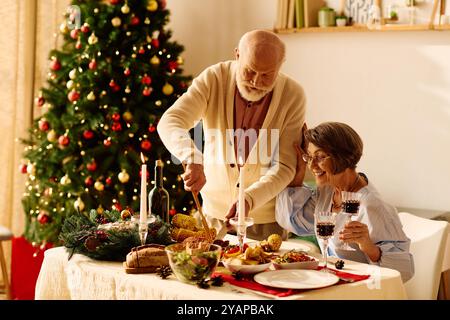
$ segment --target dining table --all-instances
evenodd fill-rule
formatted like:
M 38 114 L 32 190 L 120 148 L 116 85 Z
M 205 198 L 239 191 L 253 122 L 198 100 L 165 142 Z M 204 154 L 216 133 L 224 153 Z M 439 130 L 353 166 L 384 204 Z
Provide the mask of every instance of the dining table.
M 400 300 L 408 299 L 399 271 L 376 265 L 344 260 L 344 267 L 341 271 L 335 268 L 336 257 L 329 257 L 328 266 L 339 281 L 314 286 L 298 287 L 299 280 L 296 276 L 324 276 L 317 270 L 280 270 L 286 273 L 292 272 L 292 281 L 294 288 L 289 289 L 289 278 L 284 280 L 283 286 L 279 287 L 270 276 L 280 274 L 271 269 L 241 280 L 224 267 L 217 267 L 214 276 L 220 275 L 225 280 L 221 286 L 212 286 L 205 288 L 179 281 L 173 274 L 164 279 L 155 273 L 132 274 L 126 273 L 122 262 L 118 262 L 95 260 L 81 254 L 73 254 L 69 260 L 70 252 L 62 246 L 49 249 L 45 251 L 43 263 L 36 283 L 35 300 L 268 300 L 272 299 L 285 300 Z M 301 241 L 282 241 L 280 251 L 301 250 L 320 261 L 320 267 L 324 267 L 320 254 Z M 224 239 L 237 244 L 237 236 L 227 235 Z

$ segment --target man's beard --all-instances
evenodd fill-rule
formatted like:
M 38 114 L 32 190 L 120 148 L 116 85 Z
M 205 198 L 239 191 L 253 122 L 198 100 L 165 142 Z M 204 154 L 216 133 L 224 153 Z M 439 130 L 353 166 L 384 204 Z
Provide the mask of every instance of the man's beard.
M 255 102 L 260 100 L 270 92 L 272 91 L 275 85 L 276 81 L 274 81 L 270 87 L 264 88 L 256 88 L 248 81 L 242 80 L 241 76 L 239 72 L 240 71 L 236 71 L 236 81 L 238 89 L 242 97 L 248 101 Z M 250 87 L 254 89 L 251 89 L 251 90 L 247 87 Z

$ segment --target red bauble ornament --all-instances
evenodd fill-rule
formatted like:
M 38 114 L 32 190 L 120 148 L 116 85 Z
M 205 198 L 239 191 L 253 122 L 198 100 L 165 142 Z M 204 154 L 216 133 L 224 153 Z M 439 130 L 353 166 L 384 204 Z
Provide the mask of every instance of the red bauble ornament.
M 117 85 L 114 80 L 111 80 L 109 84 L 110 87 L 112 88 L 116 86 Z
M 77 41 L 76 45 L 75 46 L 76 49 L 79 50 L 82 48 L 82 45 L 80 41 Z
M 154 133 L 156 131 L 156 127 L 154 125 L 150 125 L 148 129 L 148 130 L 150 133 Z
M 94 159 L 92 162 L 87 164 L 86 166 L 87 170 L 92 172 L 96 171 L 97 167 L 97 165 Z
M 69 137 L 67 135 L 63 135 L 58 138 L 58 142 L 60 146 L 65 147 L 69 145 L 70 141 Z
M 168 66 L 170 70 L 174 70 L 178 68 L 178 63 L 175 61 L 169 61 L 168 64 Z
M 124 75 L 127 76 L 131 75 L 131 70 L 128 68 L 127 67 L 124 71 Z
M 81 28 L 81 32 L 86 33 L 87 33 L 91 30 L 90 29 L 89 25 L 85 23 Z
M 181 82 L 180 83 L 180 87 L 183 89 L 187 88 L 187 84 L 183 81 Z
M 110 2 L 112 5 L 116 5 L 116 4 L 120 3 L 121 0 L 110 0 Z
M 138 52 L 140 54 L 144 54 L 145 53 L 145 49 L 142 47 L 141 47 Z
M 130 24 L 134 26 L 139 25 L 140 21 L 140 20 L 137 16 L 133 16 L 131 19 Z
M 94 184 L 94 180 L 93 178 L 89 176 L 89 178 L 88 176 L 85 180 L 85 185 L 88 187 L 92 186 Z
M 72 90 L 70 93 L 69 91 L 68 98 L 70 102 L 74 102 L 78 100 L 79 100 L 80 96 L 80 93 L 75 90 Z
M 60 62 L 56 59 L 54 59 L 50 64 L 50 66 L 51 70 L 56 71 L 60 70 L 61 66 Z
M 149 171 L 146 171 L 146 179 L 148 180 L 150 178 L 150 174 Z M 143 176 L 142 175 L 142 171 L 140 169 L 139 173 L 139 177 Z
M 37 221 L 41 224 L 47 224 L 49 222 L 50 218 L 47 212 L 42 210 L 41 210 L 37 217 Z
M 22 164 L 19 166 L 19 170 L 22 174 L 26 174 L 27 172 L 27 166 L 26 164 Z
M 76 40 L 77 38 L 78 40 L 79 33 L 79 29 L 73 29 L 70 33 L 71 38 Z
M 145 87 L 142 93 L 143 93 L 144 96 L 150 96 L 151 92 L 152 94 L 153 89 L 151 88 Z
M 112 183 L 113 182 L 111 177 L 108 177 L 108 179 L 107 177 L 105 181 L 107 185 L 111 185 Z
M 160 0 L 159 3 L 160 8 L 163 9 L 165 8 L 167 4 L 166 0 Z
M 42 107 L 44 105 L 45 101 L 45 99 L 41 96 L 39 97 L 37 97 L 36 100 L 36 104 L 40 107 Z
M 116 122 L 120 120 L 121 117 L 119 113 L 114 113 L 111 117 L 112 120 Z
M 141 144 L 141 149 L 146 150 L 144 151 L 148 151 L 150 150 L 152 145 L 150 141 L 146 139 L 142 141 Z
M 89 64 L 89 68 L 90 70 L 94 70 L 98 67 L 97 66 L 96 60 L 91 60 L 91 62 Z
M 159 44 L 159 40 L 157 38 L 153 38 L 155 39 L 152 39 L 151 43 L 153 47 L 158 48 L 159 48 L 160 42 Z
M 112 90 L 115 92 L 121 91 L 120 90 L 120 86 L 116 84 L 117 85 L 113 86 Z
M 83 133 L 83 137 L 88 140 L 92 139 L 94 136 L 94 135 L 93 131 L 89 130 L 85 130 Z
M 103 142 L 104 146 L 106 147 L 110 147 L 111 145 L 111 140 L 109 139 L 105 139 Z
M 48 121 L 41 119 L 38 124 L 40 130 L 45 132 L 46 131 L 48 130 L 50 126 Z
M 122 130 L 122 126 L 121 126 L 120 122 L 114 122 L 111 127 L 111 129 L 115 132 L 121 131 Z
M 145 74 L 142 78 L 141 83 L 145 85 L 150 85 L 152 82 L 152 80 L 150 76 L 146 75 Z
M 169 215 L 172 216 L 173 216 L 177 213 L 176 210 L 177 209 L 170 209 L 169 211 Z

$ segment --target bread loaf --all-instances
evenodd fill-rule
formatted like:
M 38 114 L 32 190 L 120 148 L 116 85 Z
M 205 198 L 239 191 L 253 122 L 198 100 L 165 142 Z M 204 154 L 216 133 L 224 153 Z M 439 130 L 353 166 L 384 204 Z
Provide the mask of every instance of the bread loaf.
M 149 268 L 153 267 L 155 268 L 162 266 L 169 265 L 168 258 L 166 253 L 164 249 L 165 247 L 161 245 L 154 244 L 150 244 L 133 248 L 131 252 L 127 254 L 126 259 L 126 266 L 129 268 Z
M 195 231 L 197 230 L 197 223 L 195 218 L 191 216 L 184 214 L 175 214 L 172 219 L 172 222 L 171 222 L 174 227 Z

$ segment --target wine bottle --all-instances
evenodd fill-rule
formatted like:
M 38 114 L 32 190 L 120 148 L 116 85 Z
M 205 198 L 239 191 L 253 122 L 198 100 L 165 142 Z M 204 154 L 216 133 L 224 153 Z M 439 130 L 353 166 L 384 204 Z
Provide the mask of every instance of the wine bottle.
M 155 172 L 154 174 L 155 178 L 154 183 L 154 187 L 149 193 L 149 204 L 150 214 L 160 217 L 163 222 L 169 223 L 169 194 L 163 185 L 163 168 L 164 164 L 162 160 L 157 160 L 155 164 Z

